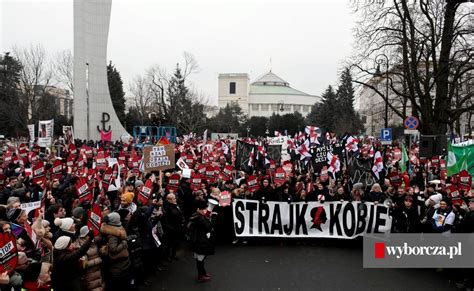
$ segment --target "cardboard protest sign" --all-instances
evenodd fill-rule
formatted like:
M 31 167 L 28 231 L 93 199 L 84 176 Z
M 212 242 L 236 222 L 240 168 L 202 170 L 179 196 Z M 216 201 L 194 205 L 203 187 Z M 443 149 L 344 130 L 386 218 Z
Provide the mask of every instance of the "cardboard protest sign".
M 175 159 L 174 144 L 167 144 L 165 145 L 150 146 L 144 147 L 143 152 L 144 168 L 147 173 L 155 171 L 162 171 L 167 169 L 171 169 L 175 168 Z
M 52 145 L 52 141 L 54 125 L 54 120 L 47 120 L 45 121 L 39 121 L 38 143 L 39 147 L 49 147 Z
M 370 187 L 377 182 L 376 178 L 372 171 L 373 164 L 372 159 L 359 159 L 353 154 L 349 152 L 346 152 L 346 156 L 347 168 L 349 175 L 349 182 L 351 186 L 357 183 L 362 183 L 366 187 Z

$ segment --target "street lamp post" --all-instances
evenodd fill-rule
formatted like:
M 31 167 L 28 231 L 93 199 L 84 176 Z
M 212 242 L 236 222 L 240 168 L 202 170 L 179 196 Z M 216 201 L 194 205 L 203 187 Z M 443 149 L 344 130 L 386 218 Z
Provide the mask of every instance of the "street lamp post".
M 389 61 L 388 56 L 382 53 L 376 56 L 375 61 L 377 64 L 377 68 L 375 74 L 377 76 L 382 76 L 382 74 L 380 70 L 380 66 L 381 64 L 385 64 L 386 68 L 385 74 L 386 80 L 385 84 L 386 82 L 385 103 L 385 119 L 384 117 L 385 125 L 384 123 L 385 128 L 388 128 L 388 104 L 389 94 L 388 96 L 389 81 L 388 77 L 389 71 Z

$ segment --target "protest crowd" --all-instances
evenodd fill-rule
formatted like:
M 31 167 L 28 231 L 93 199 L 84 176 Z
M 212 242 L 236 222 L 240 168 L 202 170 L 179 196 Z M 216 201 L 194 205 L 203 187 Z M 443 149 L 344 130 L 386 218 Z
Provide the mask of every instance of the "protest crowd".
M 0 239 L 2 267 L 0 277 L 0 290 L 130 290 L 148 284 L 155 273 L 166 271 L 166 266 L 179 259 L 180 250 L 187 240 L 192 244 L 200 283 L 211 279 L 204 266 L 205 256 L 213 254 L 215 240 L 243 245 L 249 240 L 235 235 L 232 208 L 233 199 L 255 200 L 259 203 L 278 202 L 305 202 L 356 201 L 372 202 L 389 208 L 392 219 L 391 232 L 470 233 L 474 232 L 474 191 L 471 174 L 465 169 L 449 176 L 446 156 L 420 158 L 417 144 L 383 146 L 374 138 L 337 137 L 333 134 L 319 135 L 312 126 L 293 137 L 222 139 L 212 141 L 189 134 L 172 143 L 166 138 L 152 142 L 173 149 L 171 168 L 157 170 L 164 162 L 148 163 L 149 156 L 166 154 L 146 151 L 137 141 L 97 142 L 75 141 L 68 144 L 56 142 L 52 148 L 41 148 L 33 143 L 8 144 L 4 147 L 0 162 Z M 460 269 L 452 279 L 472 289 L 472 275 Z M 207 211 L 210 201 L 218 206 Z

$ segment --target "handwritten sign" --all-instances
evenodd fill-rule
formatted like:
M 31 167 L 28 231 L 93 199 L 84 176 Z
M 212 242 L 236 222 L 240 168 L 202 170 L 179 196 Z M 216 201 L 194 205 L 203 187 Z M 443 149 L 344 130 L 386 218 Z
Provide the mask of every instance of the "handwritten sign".
M 174 144 L 167 144 L 169 145 L 148 146 L 144 148 L 143 152 L 144 166 L 145 172 L 162 171 L 162 170 L 171 169 L 175 168 L 175 161 Z

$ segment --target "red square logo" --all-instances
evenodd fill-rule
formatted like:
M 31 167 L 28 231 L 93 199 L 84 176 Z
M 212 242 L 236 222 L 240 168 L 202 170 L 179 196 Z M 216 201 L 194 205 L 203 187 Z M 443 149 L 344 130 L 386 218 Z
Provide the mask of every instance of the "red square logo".
M 381 259 L 385 258 L 385 243 L 377 242 L 375 244 L 375 258 L 377 259 Z

